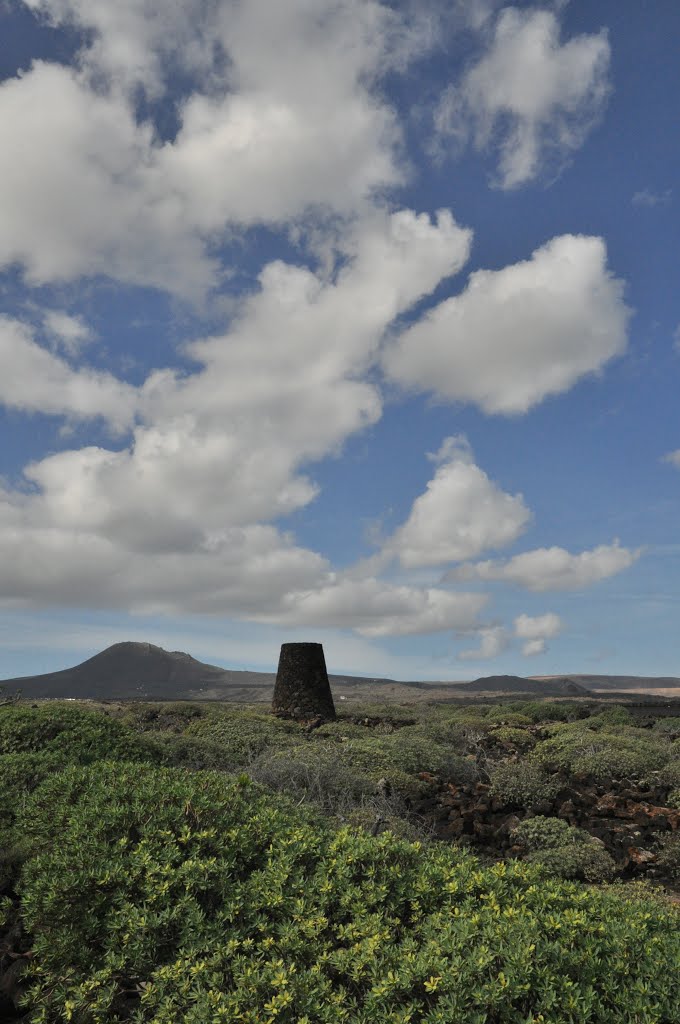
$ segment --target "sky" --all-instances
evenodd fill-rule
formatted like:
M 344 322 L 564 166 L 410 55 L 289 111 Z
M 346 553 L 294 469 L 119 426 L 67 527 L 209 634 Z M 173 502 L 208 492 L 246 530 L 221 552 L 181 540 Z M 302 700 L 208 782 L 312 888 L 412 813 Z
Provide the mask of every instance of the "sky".
M 674 0 L 599 0 L 508 5 L 493 0 L 90 0 L 0 0 L 0 678 L 57 671 L 122 640 L 146 641 L 230 668 L 275 670 L 281 642 L 323 642 L 329 671 L 410 680 L 459 680 L 500 673 L 680 675 L 679 416 L 680 5 Z

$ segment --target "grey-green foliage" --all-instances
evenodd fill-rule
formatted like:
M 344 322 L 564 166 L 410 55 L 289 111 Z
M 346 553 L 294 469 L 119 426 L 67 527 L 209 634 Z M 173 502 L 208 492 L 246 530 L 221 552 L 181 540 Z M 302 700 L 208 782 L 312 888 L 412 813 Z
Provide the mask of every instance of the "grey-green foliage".
M 514 842 L 525 847 L 528 852 L 558 848 L 570 844 L 587 842 L 591 839 L 585 832 L 556 817 L 538 815 L 521 821 L 511 832 L 511 837 Z
M 511 839 L 525 849 L 525 859 L 542 867 L 550 875 L 567 879 L 579 879 L 591 882 L 609 881 L 616 869 L 615 862 L 606 850 L 585 831 L 572 826 L 563 820 L 553 817 L 536 816 L 525 820 L 512 830 Z
M 664 768 L 673 758 L 672 745 L 661 735 L 612 721 L 616 708 L 583 721 L 554 726 L 549 730 L 551 735 L 537 744 L 528 757 L 529 762 L 541 765 L 552 771 L 561 770 L 572 775 L 583 775 L 602 782 L 617 780 L 653 781 L 654 773 Z
M 534 747 L 537 741 L 533 734 L 524 728 L 506 725 L 502 725 L 493 729 L 490 735 L 490 739 L 499 744 L 505 746 L 509 746 L 519 751 L 526 751 Z
M 657 864 L 663 869 L 673 878 L 680 881 L 680 833 L 674 832 L 659 835 L 659 850 Z
M 551 775 L 539 764 L 528 763 L 525 759 L 516 761 L 505 761 L 488 768 L 491 785 L 491 795 L 509 804 L 515 804 L 524 807 L 530 807 L 545 800 L 552 800 L 557 794 L 561 785 L 560 780 Z
M 234 768 L 247 766 L 265 750 L 289 748 L 305 742 L 305 737 L 297 723 L 281 719 L 265 712 L 243 710 L 240 714 L 228 709 L 222 713 L 214 714 L 191 722 L 182 734 L 186 737 L 195 737 L 218 745 L 223 749 L 224 765 Z
M 289 751 L 270 749 L 263 752 L 249 764 L 248 773 L 252 779 L 268 788 L 287 793 L 297 801 L 316 805 L 329 813 L 343 813 L 357 806 L 376 793 L 376 782 L 351 764 L 343 754 L 343 745 L 328 742 L 304 745 Z
M 616 864 L 606 850 L 598 846 L 584 843 L 582 844 L 568 844 L 562 847 L 532 852 L 525 859 L 543 869 L 548 876 L 561 878 L 567 880 L 580 880 L 593 883 L 609 881 L 616 871 Z
M 441 843 L 423 846 L 347 828 L 334 831 L 310 813 L 239 779 L 118 762 L 86 767 L 73 766 L 49 779 L 31 797 L 17 828 L 31 838 L 35 855 L 25 864 L 18 893 L 26 926 L 35 938 L 23 1008 L 37 1024 L 107 1024 L 118 1021 L 152 1024 L 217 1024 L 221 1022 L 300 1024 L 516 1024 L 543 1020 L 552 1024 L 612 1024 L 616 1020 L 648 1024 L 676 1024 L 680 981 L 672 968 L 680 955 L 680 934 L 671 908 L 543 877 L 534 867 L 517 861 L 485 867 L 469 854 Z
M 669 716 L 664 718 L 657 719 L 653 725 L 653 731 L 667 735 L 675 739 L 680 737 L 680 717 Z

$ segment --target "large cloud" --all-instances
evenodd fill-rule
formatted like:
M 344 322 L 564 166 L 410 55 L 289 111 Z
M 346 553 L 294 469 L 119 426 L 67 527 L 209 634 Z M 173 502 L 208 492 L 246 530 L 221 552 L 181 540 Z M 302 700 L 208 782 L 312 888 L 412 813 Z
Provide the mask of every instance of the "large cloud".
M 302 463 L 336 451 L 345 439 L 381 414 L 380 396 L 361 376 L 371 364 L 387 324 L 466 261 L 470 238 L 444 210 L 433 220 L 406 210 L 390 215 L 378 213 L 364 219 L 345 241 L 347 262 L 332 280 L 278 261 L 262 271 L 259 291 L 243 302 L 227 332 L 189 344 L 186 354 L 198 365 L 194 373 L 154 372 L 140 389 L 124 391 L 138 417 L 129 446 L 114 450 L 94 446 L 53 454 L 25 467 L 27 490 L 5 494 L 0 506 L 0 558 L 4 558 L 3 597 L 12 602 L 80 604 L 141 610 L 213 612 L 272 622 L 352 626 L 369 635 L 424 632 L 469 625 L 484 602 L 484 596 L 337 578 L 323 557 L 295 545 L 291 537 L 263 524 L 311 501 L 317 487 L 298 471 Z M 72 414 L 68 379 L 56 389 L 53 401 Z M 66 363 L 26 338 L 30 352 L 61 368 Z
M 640 551 L 632 551 L 622 546 L 616 541 L 611 545 L 601 545 L 591 550 L 573 554 L 561 547 L 541 548 L 519 554 L 507 560 L 491 560 L 461 566 L 449 571 L 445 578 L 449 580 L 470 580 L 493 581 L 498 580 L 525 587 L 530 590 L 539 592 L 553 590 L 578 590 L 612 576 L 630 567 L 640 555 Z
M 307 592 L 289 592 L 273 617 L 262 615 L 260 620 L 295 625 L 302 625 L 352 627 L 360 634 L 367 637 L 429 633 L 466 628 L 472 624 L 487 600 L 485 595 L 466 593 L 452 593 L 438 588 L 424 588 L 394 585 L 372 578 L 357 580 L 333 576 L 328 584 Z
M 566 391 L 582 376 L 599 371 L 608 360 L 625 350 L 628 310 L 623 301 L 623 284 L 607 270 L 605 245 L 601 238 L 565 235 L 553 239 L 533 253 L 530 259 L 497 271 L 478 270 L 471 275 L 464 292 L 441 303 L 394 340 L 384 351 L 383 364 L 388 375 L 406 387 L 428 390 L 448 399 L 477 403 L 486 413 L 523 413 L 549 395 Z
M 505 189 L 523 184 L 538 175 L 546 162 L 560 164 L 580 145 L 600 113 L 609 92 L 607 77 L 610 53 L 606 32 L 579 36 L 561 45 L 558 17 L 551 11 L 507 7 L 500 13 L 487 51 L 464 75 L 458 84 L 449 86 L 441 98 L 435 117 L 435 126 L 442 145 L 449 138 L 461 145 L 471 135 L 477 149 L 491 148 L 500 140 L 498 184 Z
M 0 178 L 0 266 L 19 262 L 31 283 L 39 284 L 101 274 L 126 282 L 157 287 L 194 299 L 220 280 L 220 268 L 212 256 L 215 243 L 256 224 L 281 226 L 313 209 L 354 217 L 380 191 L 403 181 L 399 128 L 393 111 L 375 90 L 375 80 L 394 64 L 401 66 L 425 45 L 422 27 L 385 5 L 367 0 L 337 0 L 324 10 L 310 0 L 214 4 L 190 0 L 169 5 L 161 17 L 153 5 L 126 0 L 116 5 L 100 0 L 32 0 L 28 5 L 52 18 L 87 30 L 79 70 L 37 61 L 30 70 L 0 85 Z M 138 120 L 137 87 L 159 95 L 182 67 L 192 85 L 183 95 L 164 98 L 175 111 L 178 131 L 160 139 L 151 120 Z
M 168 535 L 168 520 L 160 524 L 155 538 L 153 520 L 141 539 L 139 519 L 133 525 L 140 547 L 108 535 L 104 529 L 76 527 L 66 518 L 80 495 L 76 487 L 69 495 L 62 525 L 27 495 L 0 494 L 0 559 L 3 565 L 1 604 L 7 607 L 46 606 L 110 608 L 150 614 L 208 614 L 292 626 L 308 625 L 352 629 L 365 636 L 403 635 L 469 627 L 487 599 L 482 595 L 393 585 L 379 580 L 350 581 L 337 576 L 320 555 L 295 545 L 291 537 L 270 526 L 252 525 L 189 535 Z
M 384 545 L 384 552 L 397 556 L 404 567 L 411 568 L 439 565 L 475 557 L 486 549 L 502 547 L 512 542 L 523 532 L 531 516 L 520 495 L 509 495 L 496 486 L 482 469 L 475 464 L 466 438 L 450 437 L 444 441 L 438 453 L 431 457 L 438 467 L 425 492 L 416 499 L 407 520 Z
M 85 275 L 106 275 L 127 282 L 174 290 L 185 296 L 197 295 L 213 281 L 217 266 L 205 255 L 203 242 L 188 218 L 185 204 L 159 176 L 151 125 L 138 125 L 127 102 L 119 95 L 99 94 L 88 87 L 80 74 L 69 68 L 37 62 L 28 73 L 0 84 L 0 129 L 4 143 L 0 150 L 0 266 L 16 262 L 24 266 L 30 284 L 65 281 Z

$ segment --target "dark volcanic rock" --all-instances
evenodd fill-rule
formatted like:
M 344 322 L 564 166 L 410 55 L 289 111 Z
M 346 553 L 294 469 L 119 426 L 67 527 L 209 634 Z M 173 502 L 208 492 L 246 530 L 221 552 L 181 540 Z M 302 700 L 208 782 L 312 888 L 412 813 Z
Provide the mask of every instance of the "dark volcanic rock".
M 272 705 L 273 714 L 296 719 L 316 719 L 335 720 L 336 714 L 329 682 L 322 645 L 318 643 L 288 643 L 282 645 Z

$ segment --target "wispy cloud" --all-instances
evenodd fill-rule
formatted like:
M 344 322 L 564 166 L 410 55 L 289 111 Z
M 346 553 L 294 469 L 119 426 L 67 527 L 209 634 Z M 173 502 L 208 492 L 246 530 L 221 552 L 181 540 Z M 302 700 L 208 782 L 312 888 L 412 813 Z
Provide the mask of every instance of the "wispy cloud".
M 636 206 L 652 208 L 660 205 L 664 206 L 670 204 L 672 200 L 672 191 L 670 188 L 660 192 L 655 192 L 647 188 L 634 193 L 631 200 L 632 204 Z

